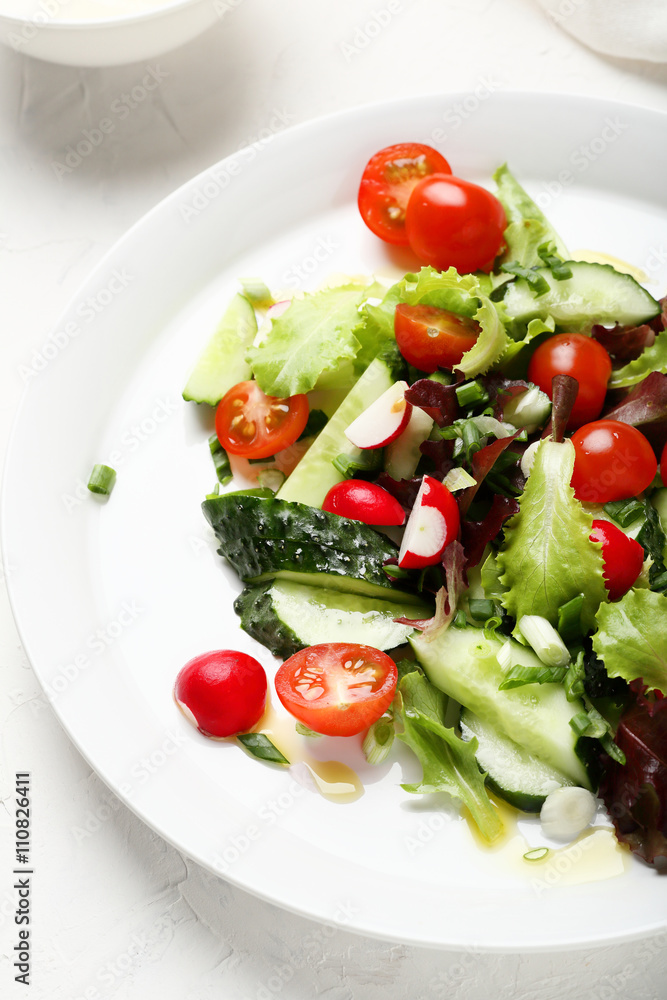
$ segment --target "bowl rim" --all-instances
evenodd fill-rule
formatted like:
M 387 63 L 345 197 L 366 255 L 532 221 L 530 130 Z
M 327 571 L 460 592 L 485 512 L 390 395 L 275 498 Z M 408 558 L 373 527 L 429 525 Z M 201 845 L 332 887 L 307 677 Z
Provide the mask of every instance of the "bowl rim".
M 164 0 L 158 5 L 132 13 L 99 17 L 69 19 L 60 18 L 56 19 L 43 10 L 42 0 L 36 0 L 35 8 L 30 16 L 10 13 L 0 10 L 0 22 L 6 22 L 20 30 L 21 26 L 29 25 L 40 30 L 47 29 L 57 31 L 76 29 L 94 30 L 112 26 L 121 26 L 158 17 L 180 9 L 204 3 L 204 0 Z M 55 0 L 62 6 L 66 6 L 69 0 Z M 215 0 L 208 0 L 212 8 L 215 6 Z M 45 15 L 44 19 L 37 19 L 40 13 Z M 233 0 L 229 6 L 236 6 Z

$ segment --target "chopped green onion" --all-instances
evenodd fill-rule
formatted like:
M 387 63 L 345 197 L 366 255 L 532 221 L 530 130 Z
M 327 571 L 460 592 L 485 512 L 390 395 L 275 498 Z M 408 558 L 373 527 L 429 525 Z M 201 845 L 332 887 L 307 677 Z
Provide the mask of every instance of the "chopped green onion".
M 651 583 L 651 590 L 658 592 L 663 591 L 667 589 L 667 569 L 654 577 Z
M 600 743 L 610 758 L 622 765 L 626 765 L 626 757 L 624 753 L 614 741 L 610 733 L 606 733 L 600 737 Z
M 525 267 L 517 262 L 510 262 L 506 264 L 502 264 L 500 269 L 508 274 L 512 274 L 519 278 L 523 278 L 534 292 L 537 297 L 547 293 L 550 289 L 549 285 L 545 278 L 534 270 Z
M 409 577 L 409 574 L 407 570 L 394 564 L 388 564 L 382 567 L 386 575 L 393 579 L 405 579 Z
M 455 467 L 449 471 L 443 481 L 443 485 L 447 487 L 450 492 L 454 492 L 476 485 L 476 480 L 467 471 L 460 467 Z
M 617 522 L 621 527 L 626 528 L 644 514 L 645 510 L 644 503 L 634 498 L 628 500 L 612 501 L 605 504 L 603 508 L 605 512 Z
M 584 598 L 583 592 L 559 607 L 558 612 L 558 632 L 564 642 L 571 643 L 580 638 L 582 634 L 581 621 L 581 613 L 583 608 Z
M 267 285 L 260 279 L 253 278 L 239 279 L 243 290 L 243 294 L 254 307 L 265 308 L 274 304 L 274 298 Z
M 517 664 L 506 673 L 505 678 L 499 686 L 499 690 L 508 690 L 530 684 L 561 683 L 566 673 L 565 668 L 549 666 L 539 667 L 528 667 Z
M 451 384 L 453 380 L 453 377 L 443 372 L 437 371 L 427 376 L 429 380 L 433 381 L 439 384 L 447 386 Z
M 213 489 L 210 493 L 206 495 L 206 499 L 213 499 L 217 498 L 220 494 L 220 483 L 217 481 Z
M 570 719 L 569 724 L 576 734 L 578 736 L 588 735 L 588 731 L 591 727 L 591 721 L 587 712 L 580 712 Z
M 585 678 L 584 653 L 581 649 L 576 658 L 570 665 L 565 676 L 564 685 L 566 696 L 568 701 L 574 701 L 583 696 L 585 692 L 584 682 Z
M 88 481 L 87 487 L 90 492 L 102 495 L 108 495 L 112 492 L 116 479 L 116 471 L 111 467 L 101 464 L 97 464 L 93 468 Z
M 219 484 L 225 485 L 232 480 L 232 476 L 231 467 L 229 457 L 226 451 L 222 446 L 219 441 L 216 434 L 212 434 L 208 440 L 209 446 Z
M 467 628 L 467 617 L 465 613 L 462 609 L 459 609 L 451 623 L 453 627 L 460 628 Z
M 512 658 L 511 653 L 511 643 L 509 639 L 507 639 L 496 655 L 497 660 L 503 671 L 508 671 L 511 667 L 511 662 Z
M 298 734 L 306 737 L 313 738 L 321 738 L 322 734 L 318 733 L 311 729 L 301 722 L 297 721 L 295 724 L 295 729 Z
M 557 281 L 565 280 L 572 277 L 572 272 L 570 267 L 554 251 L 553 244 L 543 243 L 537 250 L 539 256 L 550 270 Z
M 493 601 L 486 599 L 473 599 L 469 599 L 469 609 L 471 617 L 475 621 L 485 622 L 490 618 L 495 615 L 495 606 Z
M 388 756 L 391 750 L 395 735 L 393 717 L 385 714 L 368 729 L 362 744 L 363 751 L 369 764 L 374 765 L 382 763 Z
M 339 454 L 332 462 L 335 469 L 346 478 L 352 478 L 356 472 L 366 473 L 376 471 L 381 468 L 382 462 L 382 453 L 383 449 L 365 449 L 360 456 L 344 454 Z
M 459 405 L 465 407 L 486 403 L 489 399 L 489 395 L 481 384 L 477 380 L 462 384 L 456 387 L 455 391 Z
M 523 855 L 523 859 L 529 862 L 536 862 L 544 860 L 550 853 L 550 849 L 547 847 L 541 847 L 530 850 Z
M 328 418 L 325 412 L 319 409 L 315 409 L 310 411 L 306 424 L 298 440 L 316 436 L 324 427 L 328 422 Z
M 260 759 L 275 763 L 284 764 L 288 765 L 290 763 L 271 741 L 267 736 L 261 733 L 249 733 L 236 736 L 238 741 L 254 756 Z
M 559 634 L 547 619 L 538 615 L 525 615 L 516 623 L 521 633 L 533 649 L 542 662 L 551 667 L 565 667 L 570 661 L 570 654 Z
M 472 453 L 478 451 L 481 447 L 481 436 L 479 430 L 472 420 L 465 420 L 461 427 L 461 437 L 463 445 L 469 458 L 471 457 Z

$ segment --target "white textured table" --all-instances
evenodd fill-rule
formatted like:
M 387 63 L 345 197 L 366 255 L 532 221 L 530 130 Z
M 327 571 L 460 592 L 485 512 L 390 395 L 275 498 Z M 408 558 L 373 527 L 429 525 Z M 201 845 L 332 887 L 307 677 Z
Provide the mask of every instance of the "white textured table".
M 21 366 L 29 365 L 65 303 L 102 254 L 134 221 L 190 176 L 246 143 L 292 124 L 363 102 L 436 91 L 549 90 L 604 96 L 665 109 L 667 67 L 601 58 L 564 35 L 531 0 L 341 0 L 335 2 L 230 0 L 218 26 L 195 42 L 153 63 L 108 70 L 76 70 L 30 61 L 10 51 L 0 51 L 0 347 L 0 451 L 3 455 L 22 388 Z M 515 956 L 438 953 L 369 940 L 292 916 L 235 889 L 181 857 L 115 799 L 71 745 L 42 695 L 19 643 L 4 591 L 0 606 L 0 722 L 2 727 L 0 925 L 0 995 L 66 1000 L 109 997 L 172 1000 L 219 998 L 373 1000 L 379 997 L 572 1000 L 656 1000 L 665 996 L 667 938 L 576 954 Z M 15 771 L 32 771 L 34 888 L 32 902 L 33 971 L 29 989 L 13 983 L 17 890 L 12 888 L 13 826 L 12 781 Z M 80 163 L 69 150 L 106 117 L 114 127 Z M 140 101 L 125 98 L 149 72 L 153 87 Z

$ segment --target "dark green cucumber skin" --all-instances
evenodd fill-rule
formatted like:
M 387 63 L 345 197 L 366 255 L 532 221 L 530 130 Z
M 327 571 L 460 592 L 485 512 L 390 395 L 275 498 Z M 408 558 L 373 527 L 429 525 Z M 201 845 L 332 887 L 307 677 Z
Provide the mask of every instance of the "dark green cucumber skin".
M 273 603 L 269 593 L 273 581 L 269 581 L 264 584 L 246 587 L 234 602 L 234 610 L 241 620 L 241 628 L 277 656 L 286 659 L 304 647 L 298 636 L 289 627 L 279 620 L 273 611 Z
M 298 503 L 243 494 L 228 493 L 205 501 L 202 506 L 203 512 L 221 544 L 218 552 L 228 560 L 244 583 L 260 582 L 274 577 L 282 571 L 290 571 L 306 575 L 326 574 L 338 578 L 342 584 L 346 578 L 361 580 L 386 592 L 388 597 L 395 596 L 418 602 L 418 595 L 405 594 L 390 582 L 383 568 L 385 562 L 397 556 L 397 547 L 387 538 L 362 523 Z

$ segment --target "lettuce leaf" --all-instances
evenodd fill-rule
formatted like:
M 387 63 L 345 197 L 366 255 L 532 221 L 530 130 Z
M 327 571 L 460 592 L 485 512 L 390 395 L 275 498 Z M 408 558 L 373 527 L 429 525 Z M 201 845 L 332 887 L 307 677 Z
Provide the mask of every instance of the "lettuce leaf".
M 592 517 L 575 497 L 570 483 L 574 462 L 574 447 L 569 439 L 560 444 L 544 438 L 537 450 L 534 465 L 525 490 L 519 499 L 520 511 L 504 525 L 505 540 L 497 556 L 502 583 L 506 590 L 503 601 L 506 610 L 517 619 L 525 615 L 541 615 L 557 627 L 559 607 L 581 593 L 585 594 L 581 617 L 585 630 L 595 627 L 595 615 L 600 604 L 608 599 L 603 579 L 603 563 L 600 544 L 590 540 Z
M 658 335 L 654 343 L 645 349 L 638 358 L 612 372 L 608 385 L 609 389 L 625 388 L 633 386 L 645 379 L 652 372 L 667 373 L 667 330 L 663 330 Z
M 656 689 L 667 695 L 667 596 L 645 589 L 633 589 L 617 602 L 600 605 L 597 615 L 598 631 L 592 636 L 593 650 L 604 662 L 607 673 L 610 677 L 620 677 L 629 682 L 641 679 L 649 692 Z
M 502 834 L 503 828 L 499 815 L 490 801 L 485 785 L 485 776 L 479 769 L 475 755 L 478 744 L 476 738 L 466 743 L 453 730 L 443 725 L 447 698 L 428 681 L 420 672 L 415 670 L 404 677 L 399 686 L 399 714 L 405 730 L 398 736 L 417 756 L 423 768 L 423 779 L 418 783 L 402 785 L 403 789 L 412 793 L 446 792 L 466 806 L 485 840 L 492 842 Z
M 336 370 L 345 362 L 353 362 L 362 346 L 353 331 L 359 323 L 359 307 L 366 295 L 366 287 L 353 283 L 346 285 L 329 288 L 294 299 L 285 312 L 273 321 L 270 332 L 260 345 L 249 350 L 247 359 L 262 390 L 269 395 L 285 397 L 310 391 L 324 373 Z
M 473 347 L 465 353 L 456 367 L 467 379 L 486 372 L 503 358 L 510 342 L 506 332 L 505 327 L 493 302 L 485 296 L 480 296 L 480 306 L 473 318 L 480 324 L 481 331 Z
M 493 175 L 498 187 L 497 196 L 503 205 L 508 222 L 504 235 L 507 248 L 500 262 L 517 261 L 525 267 L 542 266 L 543 262 L 538 253 L 538 248 L 545 243 L 552 243 L 558 256 L 564 259 L 569 259 L 569 253 L 563 242 L 546 217 L 518 182 L 505 163 Z

